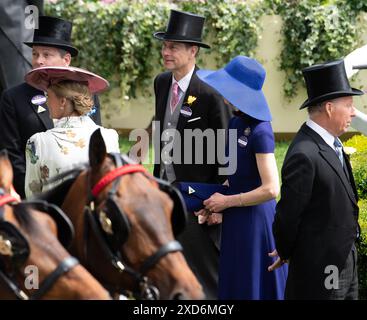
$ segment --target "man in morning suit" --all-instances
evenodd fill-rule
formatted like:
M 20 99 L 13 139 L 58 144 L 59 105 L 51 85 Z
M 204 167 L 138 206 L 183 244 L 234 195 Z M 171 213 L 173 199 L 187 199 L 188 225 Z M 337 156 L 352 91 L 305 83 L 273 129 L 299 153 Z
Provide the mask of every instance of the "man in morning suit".
M 206 144 L 199 150 L 195 150 L 195 143 L 192 144 L 190 161 L 185 163 L 184 155 L 189 153 L 185 146 L 189 145 L 190 141 L 185 140 L 184 131 L 197 129 L 203 131 L 209 128 L 213 129 L 216 135 L 216 129 L 226 129 L 228 117 L 223 114 L 229 109 L 224 104 L 223 98 L 213 89 L 200 80 L 196 74 L 196 57 L 200 47 L 208 48 L 210 47 L 201 40 L 205 17 L 185 12 L 172 10 L 166 32 L 155 32 L 154 37 L 162 41 L 162 55 L 164 66 L 168 71 L 160 74 L 155 78 L 154 85 L 156 102 L 155 109 L 155 120 L 159 122 L 159 128 L 162 135 L 158 146 L 155 146 L 156 154 L 160 155 L 163 149 L 163 158 L 154 168 L 154 175 L 172 183 L 182 181 L 217 183 L 221 180 L 218 174 L 218 163 L 208 164 Z M 205 225 L 199 224 L 193 212 L 189 212 L 189 221 L 183 233 L 178 239 L 182 243 L 186 260 L 201 283 L 208 299 L 217 299 L 217 283 L 219 255 L 219 235 L 220 229 L 218 225 Z M 165 140 L 165 133 L 170 129 L 175 129 L 180 138 L 174 137 L 174 148 L 181 148 L 181 162 L 174 161 L 170 164 L 165 163 L 165 147 L 169 142 Z M 202 152 L 203 159 L 201 163 L 195 162 L 195 156 L 196 152 Z
M 53 123 L 49 115 L 46 103 L 46 98 L 44 92 L 34 88 L 24 82 L 24 83 L 4 91 L 0 103 L 0 149 L 7 149 L 13 167 L 14 175 L 14 186 L 19 195 L 23 198 L 25 197 L 24 185 L 25 177 L 25 148 L 27 140 L 34 134 L 38 132 L 42 132 L 53 127 Z M 47 66 L 69 66 L 71 62 L 71 57 L 77 56 L 78 51 L 70 42 L 72 27 L 71 22 L 59 18 L 44 16 L 39 17 L 39 29 L 35 29 L 33 41 L 24 43 L 32 48 L 32 67 L 35 68 Z M 95 96 L 95 107 L 91 116 L 96 123 L 100 125 L 100 115 L 98 99 Z
M 346 75 L 343 60 L 308 67 L 303 70 L 308 96 L 301 108 L 308 108 L 309 119 L 302 126 L 288 149 L 282 169 L 282 177 L 281 198 L 277 205 L 273 228 L 278 254 L 282 261 L 289 260 L 289 270 L 285 295 L 286 299 L 358 299 L 357 258 L 355 243 L 359 233 L 358 218 L 357 193 L 350 163 L 344 152 L 339 136 L 346 132 L 355 114 L 352 95 L 363 95 L 362 91 L 351 88 Z

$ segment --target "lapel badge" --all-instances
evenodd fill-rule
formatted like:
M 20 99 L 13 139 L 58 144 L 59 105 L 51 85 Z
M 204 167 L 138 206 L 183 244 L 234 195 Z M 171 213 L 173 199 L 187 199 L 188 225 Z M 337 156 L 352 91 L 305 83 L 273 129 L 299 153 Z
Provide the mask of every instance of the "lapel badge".
M 186 105 L 182 107 L 180 111 L 181 114 L 185 117 L 191 117 L 192 113 L 192 111 L 190 107 Z
M 246 136 L 240 136 L 242 137 L 238 138 L 238 142 L 237 140 L 239 147 L 242 147 L 243 148 L 247 146 L 248 142 L 248 140 Z
M 37 109 L 37 113 L 41 113 L 46 111 L 46 109 L 40 105 L 39 105 Z
M 46 96 L 42 95 L 37 95 L 32 97 L 31 102 L 34 105 L 39 106 L 45 104 L 47 100 Z
M 244 131 L 244 135 L 248 137 L 249 136 L 251 132 L 251 128 L 249 127 L 247 127 Z
M 192 113 L 192 111 L 191 107 L 193 103 L 197 100 L 197 97 L 189 95 L 186 102 L 183 105 L 180 111 L 181 114 L 186 117 L 191 117 Z

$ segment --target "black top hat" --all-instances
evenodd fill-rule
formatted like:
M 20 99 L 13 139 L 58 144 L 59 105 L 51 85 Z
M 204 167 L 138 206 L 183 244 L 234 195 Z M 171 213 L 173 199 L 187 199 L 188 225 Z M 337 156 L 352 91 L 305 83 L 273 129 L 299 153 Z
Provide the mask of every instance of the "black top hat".
M 205 18 L 201 16 L 195 14 L 173 10 L 171 10 L 170 17 L 166 32 L 158 32 L 154 33 L 154 37 L 160 40 L 179 42 L 191 43 L 205 48 L 210 48 L 210 46 L 202 42 L 202 34 Z
M 69 52 L 73 56 L 78 56 L 78 50 L 74 47 L 72 45 L 71 41 L 72 23 L 68 21 L 59 18 L 47 16 L 39 16 L 39 28 L 35 30 L 33 40 L 33 42 L 23 42 L 30 47 L 34 45 L 47 46 L 59 48 L 63 49 Z
M 357 89 L 351 88 L 346 74 L 343 60 L 336 60 L 328 63 L 315 65 L 306 68 L 302 70 L 304 78 L 306 83 L 308 98 L 301 106 L 300 109 L 318 104 L 324 101 L 346 96 L 361 95 L 365 93 Z

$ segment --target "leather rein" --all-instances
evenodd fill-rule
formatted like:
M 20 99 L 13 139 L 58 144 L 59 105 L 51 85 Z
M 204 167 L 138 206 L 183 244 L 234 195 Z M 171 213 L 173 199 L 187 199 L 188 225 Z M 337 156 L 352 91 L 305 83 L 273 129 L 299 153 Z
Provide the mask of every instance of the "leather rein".
M 130 275 L 135 281 L 135 288 L 133 294 L 135 298 L 149 300 L 154 300 L 159 299 L 159 289 L 149 283 L 149 279 L 146 275 L 149 270 L 154 267 L 159 260 L 168 254 L 183 250 L 181 244 L 175 240 L 170 241 L 162 246 L 153 254 L 147 258 L 140 267 L 138 271 L 129 266 L 122 258 L 120 252 L 116 250 L 112 250 L 105 240 L 95 219 L 90 217 L 97 216 L 97 207 L 95 201 L 99 194 L 111 183 L 114 183 L 111 189 L 108 193 L 108 198 L 112 199 L 116 195 L 120 180 L 123 175 L 141 172 L 149 179 L 155 181 L 153 176 L 141 165 L 137 164 L 131 164 L 118 153 L 110 153 L 109 156 L 113 158 L 116 168 L 108 173 L 97 182 L 91 190 L 86 210 L 88 213 L 84 216 L 89 216 L 89 226 L 97 237 L 103 251 L 116 270 L 120 273 L 124 272 Z M 88 254 L 87 242 L 88 234 L 88 228 L 85 228 L 85 258 Z M 120 208 L 121 214 L 126 214 Z
M 17 299 L 22 300 L 37 300 L 42 298 L 52 287 L 59 278 L 69 271 L 74 267 L 79 264 L 79 261 L 74 257 L 69 256 L 62 261 L 56 268 L 53 272 L 48 275 L 40 285 L 39 289 L 38 289 L 32 294 L 28 294 L 23 291 L 20 287 L 15 278 L 15 273 L 9 276 L 0 269 L 0 277 L 9 288 L 13 292 Z M 5 193 L 4 189 L 0 188 L 0 223 L 10 223 L 5 220 L 4 213 L 4 209 L 5 205 L 15 206 L 20 203 L 17 197 Z M 11 246 L 10 242 L 7 244 Z

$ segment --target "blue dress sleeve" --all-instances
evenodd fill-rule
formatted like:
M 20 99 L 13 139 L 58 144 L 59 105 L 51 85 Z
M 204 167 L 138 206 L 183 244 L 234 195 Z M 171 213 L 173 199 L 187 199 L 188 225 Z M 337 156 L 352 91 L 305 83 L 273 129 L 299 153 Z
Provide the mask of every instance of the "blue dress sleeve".
M 275 146 L 274 137 L 274 136 L 270 122 L 260 122 L 256 127 L 253 133 L 252 142 L 252 148 L 254 153 L 274 153 Z

